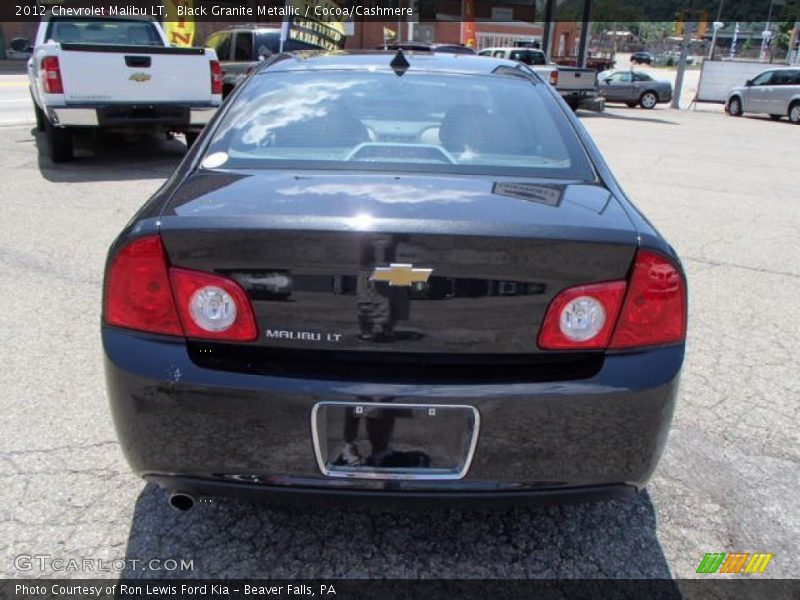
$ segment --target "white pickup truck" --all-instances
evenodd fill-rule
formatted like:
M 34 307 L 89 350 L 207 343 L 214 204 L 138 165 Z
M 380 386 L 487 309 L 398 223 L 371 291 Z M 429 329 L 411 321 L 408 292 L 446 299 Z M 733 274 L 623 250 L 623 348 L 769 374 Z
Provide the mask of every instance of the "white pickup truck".
M 46 133 L 50 158 L 56 162 L 69 161 L 73 155 L 73 134 L 77 129 L 96 128 L 121 131 L 135 131 L 159 129 L 168 133 L 184 133 L 189 147 L 222 103 L 222 71 L 214 50 L 199 48 L 179 48 L 170 46 L 160 24 L 153 19 L 104 17 L 98 18 L 62 18 L 50 16 L 40 23 L 28 69 L 29 79 L 38 129 Z
M 597 95 L 597 72 L 593 69 L 562 66 L 547 63 L 544 52 L 540 49 L 524 47 L 494 47 L 483 49 L 478 53 L 482 56 L 489 56 L 519 61 L 527 65 L 543 79 L 553 85 L 568 105 L 575 110 L 584 102 L 594 99 Z

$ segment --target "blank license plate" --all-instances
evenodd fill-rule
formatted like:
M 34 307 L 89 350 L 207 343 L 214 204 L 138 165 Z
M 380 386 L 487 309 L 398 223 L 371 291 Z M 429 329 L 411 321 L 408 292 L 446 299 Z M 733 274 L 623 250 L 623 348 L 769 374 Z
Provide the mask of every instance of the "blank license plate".
M 427 405 L 375 402 L 358 403 L 326 401 L 316 404 L 312 412 L 312 432 L 318 465 L 324 475 L 332 477 L 383 479 L 460 479 L 466 475 L 475 451 L 480 421 L 479 413 L 474 407 L 461 405 Z

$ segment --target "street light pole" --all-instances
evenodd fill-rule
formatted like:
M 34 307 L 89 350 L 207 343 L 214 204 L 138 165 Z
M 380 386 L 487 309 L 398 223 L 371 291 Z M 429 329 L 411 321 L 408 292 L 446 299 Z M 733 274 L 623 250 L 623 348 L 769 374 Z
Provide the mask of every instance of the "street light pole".
M 694 26 L 694 22 L 688 21 L 684 25 L 684 33 L 678 65 L 675 84 L 675 88 L 671 104 L 671 108 L 680 109 L 680 99 L 682 91 L 682 87 L 686 66 L 688 51 L 691 41 Z
M 718 26 L 719 23 L 721 23 L 721 19 L 724 2 L 724 0 L 720 0 L 720 3 L 718 9 L 717 17 L 713 25 L 713 29 L 711 45 L 708 56 L 708 60 L 713 60 L 715 55 L 715 49 L 718 30 L 722 25 Z

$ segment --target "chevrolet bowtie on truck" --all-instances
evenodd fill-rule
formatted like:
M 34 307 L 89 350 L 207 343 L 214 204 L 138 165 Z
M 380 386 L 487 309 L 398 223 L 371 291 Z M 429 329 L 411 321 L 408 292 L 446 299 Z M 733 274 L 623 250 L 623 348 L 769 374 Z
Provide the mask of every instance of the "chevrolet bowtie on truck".
M 179 48 L 170 46 L 160 25 L 152 19 L 107 17 L 97 18 L 66 18 L 50 17 L 40 22 L 28 70 L 38 129 L 46 134 L 49 156 L 55 162 L 69 161 L 73 154 L 73 135 L 76 130 L 94 128 L 127 132 L 159 129 L 169 133 L 184 133 L 190 146 L 222 102 L 222 72 L 214 50 L 195 48 Z

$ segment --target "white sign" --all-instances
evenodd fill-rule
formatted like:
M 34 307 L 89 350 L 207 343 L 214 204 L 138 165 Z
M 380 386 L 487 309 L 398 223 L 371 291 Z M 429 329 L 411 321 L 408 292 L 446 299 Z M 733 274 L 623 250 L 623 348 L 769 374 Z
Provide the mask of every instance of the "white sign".
M 768 69 L 771 65 L 764 63 L 745 61 L 724 61 L 704 61 L 702 67 L 698 89 L 697 102 L 709 102 L 724 103 L 727 99 L 728 93 L 735 87 L 743 85 L 749 79 Z

